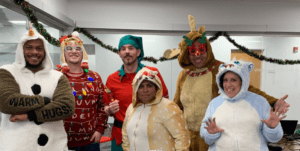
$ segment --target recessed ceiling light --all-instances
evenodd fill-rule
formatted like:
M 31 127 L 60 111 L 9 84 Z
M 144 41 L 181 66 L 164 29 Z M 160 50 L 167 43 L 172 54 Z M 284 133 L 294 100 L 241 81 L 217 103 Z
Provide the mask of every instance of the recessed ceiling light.
M 8 21 L 14 24 L 21 24 L 25 25 L 26 23 L 26 21 Z

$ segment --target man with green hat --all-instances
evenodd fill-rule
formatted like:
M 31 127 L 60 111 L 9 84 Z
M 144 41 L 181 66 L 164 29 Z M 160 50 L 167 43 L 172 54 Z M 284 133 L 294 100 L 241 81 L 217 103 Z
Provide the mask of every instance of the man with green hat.
M 132 102 L 132 82 L 137 72 L 144 67 L 157 72 L 163 86 L 163 97 L 168 98 L 168 91 L 164 82 L 157 68 L 143 65 L 141 62 L 144 56 L 143 46 L 142 41 L 142 37 L 138 37 L 130 35 L 126 35 L 120 39 L 119 45 L 119 49 L 118 53 L 123 62 L 123 64 L 119 70 L 113 73 L 107 78 L 106 85 L 111 92 L 114 99 L 120 101 L 115 101 L 110 103 L 110 105 L 105 108 L 105 112 L 111 116 L 114 116 L 114 122 L 112 130 L 112 134 L 111 136 L 113 140 L 112 145 L 111 151 L 116 151 L 123 150 L 121 145 L 122 141 L 122 127 L 125 116 L 126 111 L 128 107 Z M 116 112 L 115 115 L 111 113 Z

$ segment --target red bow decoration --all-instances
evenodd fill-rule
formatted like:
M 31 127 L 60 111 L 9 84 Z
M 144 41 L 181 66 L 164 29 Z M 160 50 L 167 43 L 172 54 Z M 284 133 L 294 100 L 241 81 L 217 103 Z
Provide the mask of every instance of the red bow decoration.
M 146 71 L 145 70 L 142 74 L 143 75 L 148 76 L 152 75 Z
M 149 72 L 145 71 L 141 74 L 147 76 L 152 76 L 150 77 L 155 78 L 155 75 L 153 75 Z M 141 75 L 141 77 L 142 77 L 142 76 Z
M 78 38 L 78 37 L 71 35 L 67 35 L 60 38 L 60 44 L 64 41 L 62 40 L 72 37 Z M 82 42 L 80 41 L 79 39 L 78 43 Z
M 62 43 L 64 39 L 68 38 L 68 36 L 64 36 L 60 38 L 60 45 Z

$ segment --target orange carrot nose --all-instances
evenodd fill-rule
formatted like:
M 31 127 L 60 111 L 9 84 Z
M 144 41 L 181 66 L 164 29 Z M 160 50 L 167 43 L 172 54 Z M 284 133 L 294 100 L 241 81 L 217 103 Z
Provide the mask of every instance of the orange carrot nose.
M 29 31 L 29 36 L 34 36 L 34 32 L 31 28 Z

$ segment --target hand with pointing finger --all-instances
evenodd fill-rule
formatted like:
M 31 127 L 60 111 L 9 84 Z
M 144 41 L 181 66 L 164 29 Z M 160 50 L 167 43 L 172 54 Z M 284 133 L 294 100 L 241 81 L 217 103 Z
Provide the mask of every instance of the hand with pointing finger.
M 284 115 L 289 109 L 287 108 L 290 107 L 290 103 L 289 105 L 286 101 L 285 103 L 285 99 L 289 96 L 287 95 L 286 95 L 280 99 L 275 103 L 274 108 L 277 109 L 278 108 L 279 115 L 280 114 Z

